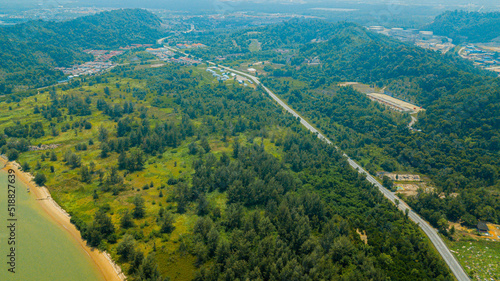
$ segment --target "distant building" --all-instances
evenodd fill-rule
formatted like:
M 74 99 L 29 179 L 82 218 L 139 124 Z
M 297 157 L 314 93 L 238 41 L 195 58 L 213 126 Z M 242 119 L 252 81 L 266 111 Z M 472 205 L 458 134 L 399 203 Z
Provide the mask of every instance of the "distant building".
M 190 45 L 194 48 L 203 48 L 207 46 L 205 45 L 200 43 L 197 43 Z
M 186 44 L 176 44 L 176 46 L 180 49 L 184 49 L 191 48 L 191 46 Z
M 370 26 L 369 28 L 370 30 L 379 31 L 383 31 L 384 29 L 384 27 L 382 26 Z
M 477 228 L 480 233 L 488 233 L 489 229 L 486 223 L 481 221 L 479 221 L 477 225 Z
M 420 31 L 418 32 L 422 35 L 431 36 L 433 35 L 433 32 L 431 31 Z

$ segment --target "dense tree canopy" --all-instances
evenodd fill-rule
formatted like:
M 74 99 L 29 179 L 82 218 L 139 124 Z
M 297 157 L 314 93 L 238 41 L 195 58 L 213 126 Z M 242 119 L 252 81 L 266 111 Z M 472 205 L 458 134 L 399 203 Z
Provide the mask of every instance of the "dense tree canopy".
M 425 28 L 433 31 L 435 34 L 442 35 L 452 38 L 455 44 L 467 42 L 489 42 L 496 38 L 500 37 L 500 12 L 477 12 L 457 11 L 447 11 L 437 16 L 432 23 L 426 26 Z
M 62 73 L 52 68 L 58 66 L 63 66 L 67 67 L 79 62 L 92 60 L 92 55 L 81 52 L 85 49 L 103 49 L 116 48 L 130 44 L 153 43 L 161 37 L 160 20 L 149 12 L 139 9 L 121 9 L 61 22 L 31 21 L 11 26 L 4 26 L 0 28 L 0 86 L 0 93 L 10 93 L 16 85 L 33 86 L 45 86 L 53 83 L 62 77 Z
M 434 215 L 465 223 L 472 216 L 475 220 L 500 221 L 499 186 L 500 161 L 498 155 L 500 148 L 500 103 L 499 80 L 490 73 L 474 68 L 470 63 L 450 55 L 444 55 L 392 40 L 351 23 L 333 23 L 311 20 L 293 20 L 285 23 L 235 32 L 212 43 L 214 49 L 223 48 L 233 40 L 245 46 L 244 41 L 251 37 L 263 42 L 261 52 L 247 53 L 228 62 L 244 59 L 255 60 L 268 59 L 279 64 L 267 70 L 268 76 L 261 78 L 263 83 L 273 90 L 314 123 L 352 157 L 365 161 L 366 168 L 372 173 L 381 168 L 389 170 L 399 169 L 410 170 L 430 176 L 437 186 L 436 194 L 460 193 L 460 196 L 448 199 L 427 207 Z M 337 86 L 339 82 L 355 81 L 385 88 L 386 93 L 422 106 L 427 109 L 419 114 L 416 126 L 421 132 L 412 133 L 405 127 L 409 122 L 408 116 L 391 113 L 355 91 Z M 461 210 L 458 217 L 447 206 L 449 199 Z M 318 57 L 322 64 L 309 66 L 305 59 Z M 211 56 L 215 53 L 199 51 L 200 55 Z M 493 196 L 479 196 L 484 192 L 491 192 Z M 288 49 L 283 55 L 275 48 Z M 431 221 L 439 221 L 423 215 Z
M 191 255 L 196 268 L 195 280 L 239 279 L 262 280 L 336 280 L 340 279 L 373 280 L 451 280 L 450 272 L 430 246 L 423 233 L 350 166 L 340 152 L 303 129 L 297 119 L 278 108 L 259 89 L 208 82 L 197 72 L 190 72 L 176 66 L 138 70 L 126 66 L 115 68 L 107 77 L 124 77 L 134 74 L 137 79 L 147 79 L 144 97 L 137 96 L 127 101 L 129 110 L 108 111 L 107 108 L 124 107 L 123 101 L 100 93 L 92 97 L 88 107 L 91 116 L 74 109 L 69 117 L 49 116 L 44 112 L 68 112 L 80 100 L 70 94 L 50 94 L 47 104 L 34 114 L 46 123 L 59 121 L 61 128 L 71 118 L 89 119 L 94 125 L 96 143 L 88 147 L 102 152 L 87 152 L 81 143 L 64 153 L 65 164 L 77 171 L 77 179 L 83 186 L 95 188 L 91 196 L 96 206 L 92 216 L 73 212 L 72 219 L 90 246 L 115 250 L 129 277 L 134 280 L 163 280 L 161 265 L 169 255 L 177 257 Z M 150 195 L 141 196 L 140 189 L 130 188 L 129 174 L 134 178 L 148 162 L 183 148 L 187 148 L 181 155 L 189 160 L 185 176 L 172 177 L 158 188 L 160 195 L 154 199 L 159 206 L 156 213 L 151 211 Z M 177 230 L 179 216 L 187 217 L 194 222 L 178 242 L 180 247 L 173 252 L 155 246 Z M 127 190 L 132 194 L 125 212 L 119 212 L 99 198 L 113 198 Z M 157 107 L 140 108 L 150 103 L 172 108 L 175 118 L 155 118 Z M 105 170 L 96 170 L 93 162 L 87 163 L 86 152 L 112 163 Z M 105 128 L 92 117 L 96 115 L 113 125 Z M 344 95 L 354 94 L 354 98 L 345 102 L 354 104 L 359 94 L 347 89 Z M 214 140 L 228 147 L 229 151 L 220 152 L 221 148 L 213 145 Z M 223 193 L 223 200 L 216 205 L 212 197 Z M 151 223 L 154 230 L 145 236 L 143 229 Z M 141 191 L 149 191 L 155 186 L 151 183 L 143 186 Z M 367 110 L 383 110 L 367 102 Z M 85 130 L 82 121 L 73 121 L 81 130 Z M 391 118 L 383 117 L 380 122 L 392 122 Z M 365 233 L 368 239 L 360 240 L 360 233 Z M 15 138 L 6 136 L 8 142 Z

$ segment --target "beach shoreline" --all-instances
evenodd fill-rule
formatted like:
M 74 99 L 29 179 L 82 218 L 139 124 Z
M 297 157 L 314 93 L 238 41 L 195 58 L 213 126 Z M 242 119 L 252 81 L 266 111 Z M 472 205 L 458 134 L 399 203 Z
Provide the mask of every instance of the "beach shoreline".
M 117 264 L 113 262 L 109 253 L 90 248 L 82 238 L 80 232 L 70 221 L 71 216 L 53 200 L 50 193 L 46 187 L 41 187 L 33 182 L 33 175 L 22 171 L 20 165 L 14 161 L 9 161 L 3 157 L 0 157 L 0 164 L 3 170 L 13 169 L 18 179 L 24 183 L 28 187 L 38 203 L 44 211 L 54 222 L 62 227 L 78 244 L 87 254 L 91 259 L 96 267 L 99 271 L 104 280 L 111 281 L 122 281 L 127 279 Z

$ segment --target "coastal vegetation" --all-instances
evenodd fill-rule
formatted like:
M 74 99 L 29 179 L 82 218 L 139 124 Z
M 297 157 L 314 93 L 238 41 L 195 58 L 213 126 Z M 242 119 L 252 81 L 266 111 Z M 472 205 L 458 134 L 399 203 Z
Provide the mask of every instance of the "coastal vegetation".
M 131 280 L 453 280 L 451 273 L 417 225 L 395 207 L 347 163 L 342 150 L 373 174 L 379 171 L 406 171 L 428 176 L 436 188 L 403 199 L 446 237 L 454 239 L 449 220 L 472 228 L 479 221 L 500 222 L 500 156 L 500 95 L 498 78 L 452 55 L 443 55 L 401 43 L 347 22 L 333 23 L 316 20 L 294 20 L 258 28 L 212 33 L 193 32 L 174 36 L 169 43 L 188 41 L 201 42 L 209 47 L 185 51 L 204 60 L 223 59 L 225 64 L 244 70 L 259 61 L 268 63 L 256 74 L 262 82 L 341 148 L 328 145 L 301 127 L 299 120 L 278 108 L 259 86 L 239 84 L 236 80 L 217 81 L 206 70 L 208 62 L 196 65 L 164 64 L 142 50 L 130 51 L 117 60 L 122 64 L 101 75 L 78 77 L 66 83 L 33 90 L 24 89 L 50 85 L 63 75 L 52 67 L 90 59 L 83 48 L 113 48 L 134 43 L 148 43 L 163 36 L 158 18 L 143 10 L 117 10 L 62 23 L 30 22 L 5 29 L 0 38 L 5 48 L 1 79 L 0 116 L 0 153 L 21 163 L 22 169 L 33 174 L 35 183 L 48 186 L 53 198 L 72 216 L 71 220 L 89 246 L 108 251 Z M 426 108 L 417 115 L 416 131 L 409 130 L 410 114 L 395 112 L 372 101 L 352 87 L 339 86 L 340 82 L 359 81 Z M 31 51 L 23 55 L 17 51 L 24 46 Z M 384 184 L 393 184 L 385 177 Z
M 15 150 L 19 152 L 18 160 L 32 167 L 31 173 L 46 175 L 46 184 L 55 200 L 72 215 L 72 220 L 90 246 L 108 250 L 129 277 L 135 280 L 169 280 L 246 279 L 286 279 L 303 278 L 307 280 L 349 278 L 362 279 L 452 280 L 449 271 L 418 227 L 386 200 L 376 189 L 350 168 L 340 153 L 303 129 L 297 119 L 283 112 L 258 90 L 231 82 L 220 84 L 205 72 L 203 67 L 181 67 L 170 65 L 159 68 L 143 68 L 138 70 L 133 66 L 122 66 L 101 77 L 101 83 L 96 83 L 96 77 L 86 77 L 62 86 L 49 88 L 16 104 L 2 104 L 13 109 L 1 114 L 3 132 L 17 122 L 28 125 L 28 134 L 17 137 L 5 137 L 4 152 Z M 17 143 L 59 144 L 51 150 L 27 150 Z M 41 126 L 45 134 L 29 135 L 30 130 Z M 364 242 L 358 233 L 364 233 L 368 237 Z

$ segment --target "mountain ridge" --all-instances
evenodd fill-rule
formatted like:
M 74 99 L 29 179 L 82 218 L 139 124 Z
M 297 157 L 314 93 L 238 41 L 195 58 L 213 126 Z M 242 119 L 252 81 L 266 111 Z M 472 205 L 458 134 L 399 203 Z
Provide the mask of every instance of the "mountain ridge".
M 145 10 L 137 9 L 120 9 L 79 18 L 63 22 L 47 22 L 39 20 L 6 27 L 0 28 L 0 47 L 2 51 L 0 55 L 0 84 L 6 84 L 4 93 L 9 93 L 7 89 L 19 86 L 38 87 L 52 84 L 62 77 L 62 73 L 52 68 L 56 66 L 69 66 L 76 63 L 91 60 L 92 56 L 81 51 L 88 48 L 103 49 L 109 49 L 136 43 L 152 43 L 162 35 L 160 21 L 158 17 Z

